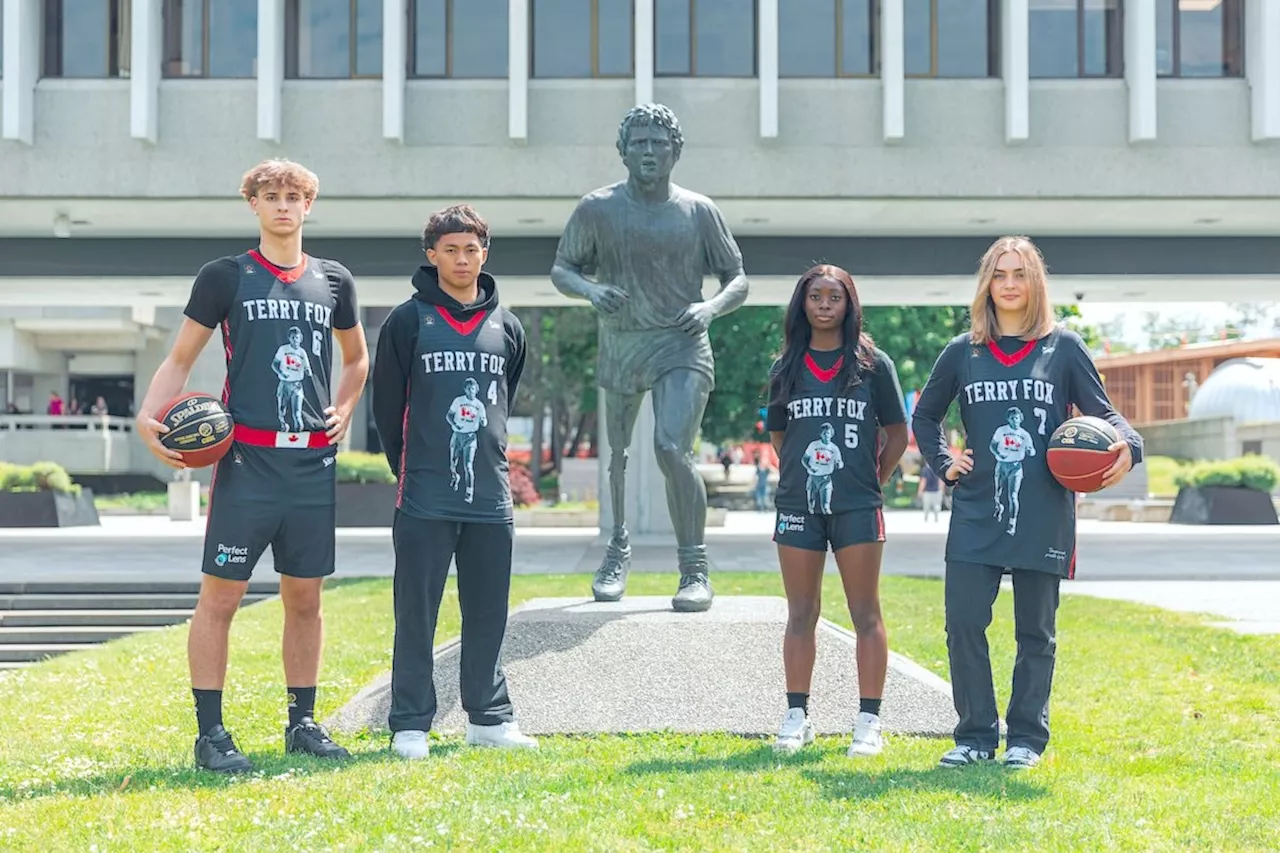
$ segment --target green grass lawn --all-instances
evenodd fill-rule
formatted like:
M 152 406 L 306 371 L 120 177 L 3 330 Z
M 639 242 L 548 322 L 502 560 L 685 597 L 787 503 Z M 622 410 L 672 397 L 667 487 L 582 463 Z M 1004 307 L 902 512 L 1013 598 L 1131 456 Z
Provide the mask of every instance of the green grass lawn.
M 1199 625 L 1196 618 L 1118 602 L 1063 596 L 1052 742 L 1040 768 L 1018 776 L 998 767 L 936 770 L 945 741 L 890 736 L 884 755 L 858 763 L 844 757 L 847 738 L 825 738 L 793 759 L 775 758 L 767 740 L 717 736 L 546 737 L 540 751 L 515 754 L 465 749 L 453 738 L 438 745 L 429 761 L 411 764 L 390 757 L 384 735 L 347 740 L 358 758 L 339 768 L 281 754 L 284 707 L 279 656 L 280 606 L 273 600 L 246 609 L 234 624 L 226 722 L 261 772 L 237 781 L 190 770 L 194 719 L 186 675 L 184 626 L 138 636 L 0 678 L 0 850 L 419 850 L 1062 850 L 1277 850 L 1280 844 L 1280 637 L 1245 637 Z M 327 647 L 320 696 L 323 717 L 390 665 L 392 589 L 386 580 L 337 583 L 326 593 Z M 888 577 L 882 589 L 892 648 L 946 677 L 940 582 Z M 991 633 L 999 696 L 1005 702 L 1013 655 L 1010 597 L 1003 593 Z M 582 595 L 588 578 L 516 577 L 513 601 L 540 595 Z M 719 575 L 719 594 L 779 594 L 775 575 Z M 635 594 L 671 594 L 673 578 L 638 575 L 631 580 Z M 847 626 L 838 585 L 828 579 L 824 614 Z M 457 600 L 449 599 L 441 616 L 440 640 L 458 631 Z M 782 713 L 782 684 L 759 687 L 776 693 Z

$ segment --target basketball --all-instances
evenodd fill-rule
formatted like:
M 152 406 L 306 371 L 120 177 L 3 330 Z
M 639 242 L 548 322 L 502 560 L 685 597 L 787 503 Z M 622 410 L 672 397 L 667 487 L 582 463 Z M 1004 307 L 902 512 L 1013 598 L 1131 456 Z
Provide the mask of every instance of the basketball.
M 179 451 L 182 455 L 184 464 L 190 468 L 203 468 L 215 464 L 230 450 L 233 442 L 233 421 L 219 399 L 199 392 L 183 395 L 167 403 L 156 416 L 156 420 L 165 425 L 170 431 L 159 435 L 159 441 L 164 447 Z
M 1074 492 L 1089 493 L 1100 490 L 1103 477 L 1119 456 L 1120 451 L 1107 450 L 1110 446 L 1120 440 L 1117 432 L 1111 424 L 1097 417 L 1082 416 L 1067 420 L 1058 427 L 1049 439 L 1047 453 L 1047 464 L 1055 479 L 1066 488 Z

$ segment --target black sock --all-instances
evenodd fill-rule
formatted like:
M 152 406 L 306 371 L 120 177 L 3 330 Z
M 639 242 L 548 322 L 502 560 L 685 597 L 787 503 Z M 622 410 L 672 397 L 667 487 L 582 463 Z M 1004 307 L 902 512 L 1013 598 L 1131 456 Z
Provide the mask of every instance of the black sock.
M 314 711 L 316 687 L 288 687 L 288 703 L 289 725 L 295 727 L 304 717 L 314 717 Z
M 878 716 L 880 712 L 880 708 L 882 699 L 878 698 L 860 698 L 860 712 Z
M 194 698 L 197 717 L 199 736 L 204 736 L 212 729 L 222 724 L 222 690 L 205 690 L 192 688 Z
M 787 696 L 788 708 L 801 708 L 807 715 L 809 694 L 801 692 L 789 692 L 785 695 Z

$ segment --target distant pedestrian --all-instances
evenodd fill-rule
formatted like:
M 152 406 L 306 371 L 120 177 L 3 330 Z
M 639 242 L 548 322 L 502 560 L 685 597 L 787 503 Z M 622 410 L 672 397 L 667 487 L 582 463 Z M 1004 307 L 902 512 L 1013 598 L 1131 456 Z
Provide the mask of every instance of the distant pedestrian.
M 754 460 L 755 464 L 755 486 L 753 494 L 756 511 L 767 511 L 770 467 L 763 459 L 761 454 L 757 453 Z
M 927 463 L 922 465 L 919 481 L 918 494 L 921 499 L 925 521 L 932 513 L 934 520 L 939 520 L 942 503 L 942 489 L 940 477 Z

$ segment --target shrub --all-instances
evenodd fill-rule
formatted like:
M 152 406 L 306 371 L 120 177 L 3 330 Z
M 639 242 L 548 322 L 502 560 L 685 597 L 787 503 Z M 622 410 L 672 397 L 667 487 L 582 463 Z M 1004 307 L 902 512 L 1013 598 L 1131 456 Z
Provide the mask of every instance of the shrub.
M 391 484 L 396 482 L 384 455 L 358 451 L 338 452 L 336 459 L 336 478 L 338 482 L 349 483 L 380 483 Z
M 22 492 L 35 491 L 52 491 L 77 495 L 80 491 L 80 486 L 72 481 L 65 469 L 53 462 L 38 462 L 28 466 L 18 465 L 0 461 L 0 491 Z
M 516 507 L 521 507 L 539 504 L 541 499 L 537 488 L 527 467 L 519 462 L 509 461 L 509 477 L 513 502 Z
M 1184 488 L 1224 487 L 1239 487 L 1250 488 L 1269 493 L 1280 483 L 1280 467 L 1268 457 L 1248 455 L 1236 459 L 1198 462 L 1181 469 L 1176 476 L 1177 486 Z

